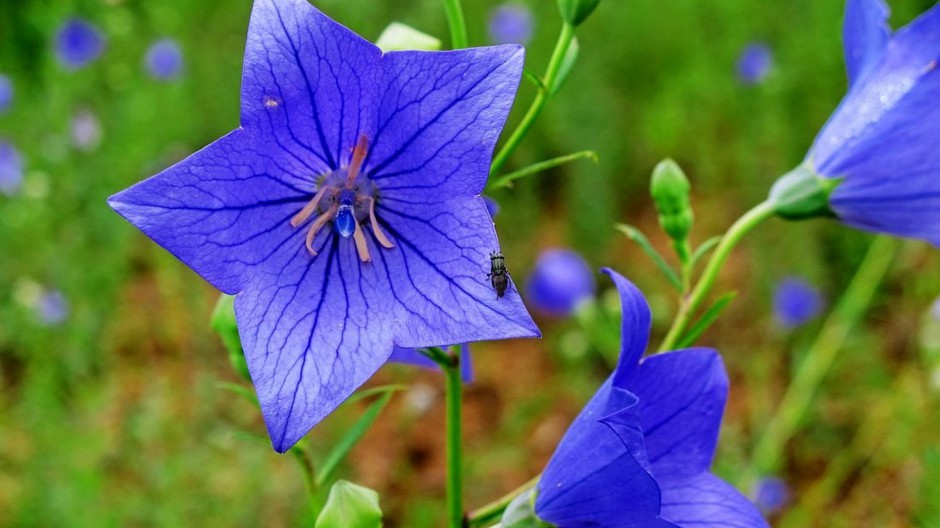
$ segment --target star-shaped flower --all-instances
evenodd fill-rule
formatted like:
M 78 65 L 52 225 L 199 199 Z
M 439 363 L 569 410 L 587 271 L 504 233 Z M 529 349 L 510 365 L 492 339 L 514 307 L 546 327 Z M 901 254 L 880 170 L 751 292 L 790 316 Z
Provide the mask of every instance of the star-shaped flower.
M 522 72 L 523 50 L 516 45 L 443 52 L 381 52 L 378 48 L 320 13 L 304 0 L 257 0 L 252 11 L 244 63 L 240 127 L 173 167 L 110 198 L 114 209 L 223 292 L 236 295 L 235 308 L 242 343 L 273 446 L 279 453 L 287 450 L 384 364 L 395 347 L 416 348 L 482 340 L 537 336 L 538 331 L 515 291 L 498 300 L 485 277 L 490 267 L 489 251 L 499 248 L 493 223 L 481 198 L 493 149 L 510 108 Z
M 843 37 L 850 90 L 817 137 L 804 165 L 789 175 L 793 183 L 808 181 L 825 190 L 820 204 L 828 210 L 814 210 L 808 215 L 833 214 L 846 224 L 860 229 L 925 240 L 940 247 L 940 150 L 936 147 L 940 133 L 940 68 L 940 6 L 936 6 L 893 34 L 887 23 L 889 9 L 881 0 L 847 0 Z M 786 175 L 770 194 L 779 203 L 791 186 L 800 195 L 798 187 L 785 183 Z
M 616 370 L 577 417 L 552 456 L 537 487 L 535 514 L 541 519 L 561 528 L 601 526 L 619 528 L 767 527 L 757 510 L 743 495 L 710 472 L 729 383 L 720 357 L 715 350 L 700 348 L 660 354 L 640 360 L 647 346 L 651 323 L 650 310 L 641 293 L 627 279 L 607 269 L 620 294 L 623 310 L 621 356 Z

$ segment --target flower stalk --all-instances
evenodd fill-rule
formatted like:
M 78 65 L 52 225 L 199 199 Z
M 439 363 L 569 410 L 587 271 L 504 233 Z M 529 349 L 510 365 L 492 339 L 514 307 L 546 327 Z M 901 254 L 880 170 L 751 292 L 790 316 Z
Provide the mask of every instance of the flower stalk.
M 469 45 L 465 20 L 460 0 L 443 0 L 444 8 L 451 36 L 452 49 L 458 49 L 467 48 Z
M 446 499 L 448 524 L 449 528 L 461 528 L 465 525 L 462 498 L 462 397 L 463 381 L 461 376 L 459 347 L 455 347 L 446 352 L 437 347 L 431 347 L 423 351 L 440 366 L 444 373 L 445 379 L 446 437 L 447 495 Z
M 556 83 L 567 53 L 574 39 L 575 33 L 575 27 L 568 22 L 564 22 L 557 42 L 542 81 L 544 88 L 540 88 L 536 96 L 524 117 L 512 134 L 496 155 L 491 166 L 490 176 L 498 174 L 540 115 L 542 110 L 554 92 Z
M 695 287 L 689 295 L 685 297 L 680 306 L 679 311 L 665 339 L 659 348 L 660 352 L 671 350 L 675 348 L 690 324 L 695 314 L 711 290 L 722 267 L 732 251 L 744 236 L 762 222 L 775 214 L 774 205 L 771 201 L 765 201 L 754 207 L 737 220 L 722 237 L 714 251 Z
M 817 390 L 851 331 L 870 306 L 879 285 L 886 274 L 898 248 L 896 240 L 886 236 L 880 236 L 871 243 L 867 253 L 842 297 L 829 317 L 800 365 L 779 406 L 753 451 L 750 470 L 763 474 L 774 471 L 779 465 L 783 450 L 794 433 L 812 401 Z

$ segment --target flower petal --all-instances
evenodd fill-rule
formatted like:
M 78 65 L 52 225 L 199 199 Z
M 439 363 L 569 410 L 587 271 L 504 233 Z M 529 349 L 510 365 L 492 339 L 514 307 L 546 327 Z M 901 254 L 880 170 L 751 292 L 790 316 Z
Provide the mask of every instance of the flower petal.
M 241 291 L 250 270 L 265 265 L 272 254 L 286 245 L 291 249 L 302 247 L 302 232 L 291 229 L 288 220 L 308 198 L 270 159 L 257 154 L 246 131 L 239 130 L 227 135 L 172 167 L 111 197 L 108 202 L 117 212 L 223 292 L 233 295 Z M 284 168 L 290 170 L 289 159 Z
M 321 13 L 304 0 L 255 0 L 246 46 L 242 90 L 242 126 L 256 132 L 258 137 L 271 137 L 269 149 L 297 159 L 305 166 L 308 179 L 346 165 L 361 134 L 371 136 L 374 132 L 375 109 L 378 103 L 381 51 L 375 46 Z
M 373 265 L 385 279 L 395 306 L 395 320 L 404 323 L 395 325 L 396 346 L 418 348 L 446 343 L 459 343 L 516 337 L 536 337 L 540 335 L 513 285 L 507 289 L 504 297 L 498 298 L 487 277 L 490 267 L 489 252 L 499 247 L 492 221 L 481 197 L 468 197 L 410 207 L 404 203 L 385 200 L 377 205 L 378 219 L 396 246 L 392 250 L 376 249 Z
M 621 354 L 613 377 L 615 386 L 629 389 L 625 383 L 635 370 L 648 345 L 651 326 L 651 314 L 649 306 L 641 292 L 627 279 L 612 269 L 602 268 L 602 272 L 610 276 L 620 295 L 622 308 L 621 345 Z
M 659 479 L 662 492 L 662 517 L 669 520 L 682 528 L 762 528 L 770 526 L 762 517 L 754 504 L 734 488 L 713 475 L 706 473 L 675 479 Z
M 493 149 L 508 115 L 522 72 L 524 49 L 517 44 L 441 52 L 404 51 L 387 53 L 382 60 L 386 77 L 375 137 L 365 169 L 380 186 L 384 195 L 392 194 L 418 202 L 439 202 L 442 196 L 448 197 L 477 195 L 482 192 L 489 172 Z
M 647 452 L 652 470 L 657 480 L 709 470 L 714 454 L 728 390 L 728 381 L 721 358 L 716 351 L 708 349 L 689 349 L 681 351 L 655 355 L 645 359 L 627 382 L 628 387 L 639 399 L 638 411 L 641 417 Z
M 846 66 L 850 87 L 863 81 L 865 76 L 875 67 L 887 44 L 891 31 L 887 23 L 890 12 L 888 6 L 881 0 L 847 0 L 843 31 L 843 40 Z
M 628 410 L 636 407 L 637 398 L 629 392 L 613 387 L 612 379 L 608 379 L 575 420 L 557 447 L 539 482 L 535 509 L 540 519 L 561 526 L 660 526 L 658 517 L 660 496 L 656 482 L 617 434 L 627 432 L 628 438 L 635 439 L 639 432 L 639 426 L 630 427 L 629 421 L 639 422 L 638 416 Z M 614 427 L 601 420 L 615 422 Z M 637 447 L 637 443 L 631 440 L 632 447 Z
M 283 453 L 334 409 L 386 362 L 392 349 L 394 321 L 391 312 L 386 279 L 375 266 L 361 265 L 355 246 L 335 236 L 327 237 L 317 256 L 311 259 L 301 245 L 294 247 L 297 257 L 280 260 L 282 267 L 252 281 L 235 299 L 236 317 L 249 368 L 274 448 Z

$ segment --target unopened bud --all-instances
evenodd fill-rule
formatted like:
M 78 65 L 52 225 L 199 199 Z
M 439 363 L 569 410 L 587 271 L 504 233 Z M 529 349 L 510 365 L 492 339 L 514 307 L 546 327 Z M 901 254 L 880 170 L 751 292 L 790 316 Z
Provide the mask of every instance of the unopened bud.
M 687 240 L 693 224 L 693 213 L 690 203 L 690 183 L 681 168 L 672 159 L 666 159 L 658 164 L 654 170 L 651 180 L 651 194 L 658 212 L 660 224 L 665 232 L 675 241 L 681 243 Z
M 558 0 L 559 9 L 564 19 L 573 26 L 578 26 L 588 18 L 598 5 L 601 0 Z

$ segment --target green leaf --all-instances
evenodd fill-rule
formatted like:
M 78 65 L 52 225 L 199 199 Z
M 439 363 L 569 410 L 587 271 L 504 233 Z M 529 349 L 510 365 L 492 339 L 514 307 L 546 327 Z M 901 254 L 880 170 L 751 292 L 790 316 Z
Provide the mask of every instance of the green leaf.
M 494 180 L 488 187 L 492 189 L 503 187 L 511 187 L 513 181 L 534 174 L 581 159 L 589 159 L 595 163 L 598 163 L 598 157 L 595 151 L 585 150 L 536 163 L 519 170 L 504 175 Z
M 234 296 L 222 294 L 217 302 L 210 319 L 210 326 L 220 337 L 228 353 L 230 363 L 238 375 L 247 381 L 251 380 L 240 339 L 236 322 L 234 307 Z
M 388 390 L 372 403 L 340 440 L 333 448 L 326 458 L 316 479 L 316 486 L 319 488 L 329 481 L 339 464 L 362 438 L 389 402 L 394 391 Z
M 568 77 L 577 61 L 579 54 L 579 45 L 578 40 L 575 36 L 572 40 L 563 58 L 557 74 L 552 84 L 549 88 L 549 95 L 554 96 L 561 89 Z
M 224 382 L 219 383 L 219 387 L 234 393 L 242 397 L 247 401 L 258 407 L 259 403 L 254 391 L 245 386 L 234 383 Z
M 632 226 L 624 224 L 616 224 L 614 228 L 626 235 L 629 239 L 638 244 L 645 253 L 649 256 L 671 284 L 681 293 L 683 290 L 683 285 L 676 273 L 650 243 L 648 239 L 636 228 Z
M 315 523 L 315 528 L 380 528 L 382 524 L 382 514 L 380 506 L 378 493 L 368 488 L 341 479 L 331 487 L 326 503 Z
M 717 300 L 696 322 L 684 335 L 683 338 L 678 341 L 677 346 L 678 349 L 689 347 L 711 326 L 721 313 L 731 302 L 736 296 L 738 292 L 729 292 Z
M 437 51 L 441 49 L 442 45 L 440 40 L 400 22 L 392 22 L 382 33 L 377 40 L 376 44 L 383 52 L 409 50 Z
M 690 263 L 690 267 L 694 267 L 699 261 L 719 243 L 722 237 L 719 235 L 708 239 L 699 246 L 694 252 Z
M 361 390 L 352 395 L 343 402 L 343 405 L 350 404 L 367 398 L 376 395 L 406 390 L 408 386 L 404 384 L 390 384 Z
M 543 91 L 547 90 L 547 88 L 540 77 L 535 73 L 528 69 L 523 69 L 523 78 L 533 84 L 538 90 Z

